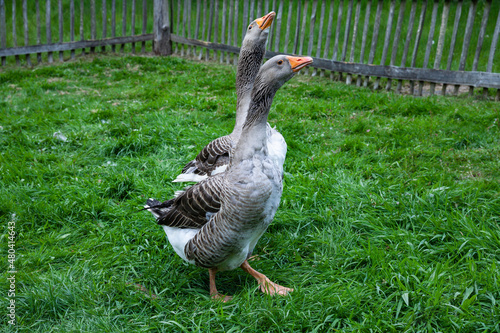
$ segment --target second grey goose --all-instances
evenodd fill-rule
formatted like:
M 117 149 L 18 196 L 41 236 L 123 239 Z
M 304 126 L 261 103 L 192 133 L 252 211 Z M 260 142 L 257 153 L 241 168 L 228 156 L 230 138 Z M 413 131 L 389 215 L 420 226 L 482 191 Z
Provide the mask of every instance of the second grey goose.
M 183 169 L 181 174 L 173 182 L 198 182 L 208 177 L 222 172 L 226 169 L 229 162 L 229 156 L 230 152 L 234 147 L 241 133 L 249 107 L 253 85 L 265 54 L 265 48 L 270 27 L 276 14 L 272 11 L 266 15 L 253 21 L 248 27 L 242 45 L 238 61 L 236 81 L 237 104 L 235 125 L 233 131 L 228 135 L 220 137 L 212 141 L 204 147 L 194 160 L 190 161 Z
M 247 260 L 251 255 L 257 242 L 272 221 L 279 204 L 282 192 L 282 179 L 274 163 L 269 157 L 267 143 L 267 119 L 273 98 L 277 90 L 297 72 L 312 62 L 311 57 L 295 57 L 280 55 L 267 61 L 261 68 L 255 82 L 248 114 L 242 129 L 241 137 L 236 146 L 227 171 L 204 180 L 188 188 L 174 198 L 162 203 L 154 199 L 149 199 L 145 208 L 156 217 L 158 224 L 162 225 L 173 248 L 180 257 L 188 262 L 208 269 L 210 278 L 210 295 L 215 299 L 227 300 L 230 298 L 218 293 L 215 283 L 215 272 L 234 269 L 240 267 L 257 279 L 262 292 L 272 295 L 276 294 L 285 295 L 294 290 L 274 283 L 263 274 L 250 267 Z

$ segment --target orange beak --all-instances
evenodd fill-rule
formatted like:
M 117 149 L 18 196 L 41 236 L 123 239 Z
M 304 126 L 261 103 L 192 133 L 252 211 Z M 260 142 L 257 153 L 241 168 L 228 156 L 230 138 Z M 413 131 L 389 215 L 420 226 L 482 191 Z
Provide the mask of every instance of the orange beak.
M 276 14 L 274 11 L 271 11 L 271 12 L 264 16 L 255 20 L 261 30 L 264 30 L 270 27 Z
M 299 57 L 287 56 L 287 58 L 293 71 L 296 72 L 298 72 L 300 70 L 313 62 L 313 59 L 310 57 Z

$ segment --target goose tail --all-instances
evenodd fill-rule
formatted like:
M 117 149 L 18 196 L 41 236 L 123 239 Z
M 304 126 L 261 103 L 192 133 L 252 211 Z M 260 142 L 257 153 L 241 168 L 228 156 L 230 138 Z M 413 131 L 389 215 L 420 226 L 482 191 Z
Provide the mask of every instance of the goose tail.
M 152 213 L 155 218 L 158 219 L 161 215 L 166 213 L 169 209 L 173 202 L 173 200 L 169 200 L 164 202 L 163 203 L 155 199 L 149 198 L 147 201 L 146 205 L 144 205 L 144 209 L 147 210 Z

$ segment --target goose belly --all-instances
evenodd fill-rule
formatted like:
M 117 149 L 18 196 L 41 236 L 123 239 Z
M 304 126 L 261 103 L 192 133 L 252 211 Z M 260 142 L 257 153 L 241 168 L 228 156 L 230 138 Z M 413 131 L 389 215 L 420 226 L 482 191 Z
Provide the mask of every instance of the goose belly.
M 275 168 L 282 178 L 283 172 L 283 166 L 286 156 L 287 149 L 287 145 L 285 140 L 283 136 L 275 129 L 271 128 L 268 123 L 267 132 L 267 142 L 268 156 L 273 162 Z
M 163 227 L 168 239 L 174 250 L 182 259 L 194 265 L 194 260 L 187 260 L 184 250 L 185 246 L 199 231 L 199 229 L 194 229 L 184 228 L 184 229 L 166 226 L 164 224 Z

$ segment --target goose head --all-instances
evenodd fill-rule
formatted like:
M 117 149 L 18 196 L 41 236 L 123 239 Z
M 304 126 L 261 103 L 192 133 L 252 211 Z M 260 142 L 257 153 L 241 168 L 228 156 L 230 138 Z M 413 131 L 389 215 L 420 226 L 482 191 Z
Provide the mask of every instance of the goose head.
M 261 44 L 263 45 L 266 43 L 269 32 L 269 28 L 271 25 L 276 15 L 275 11 L 271 11 L 271 12 L 260 18 L 258 18 L 251 22 L 247 28 L 245 37 L 243 43 L 243 47 L 247 46 L 244 44 L 257 45 Z
M 275 92 L 285 83 L 289 80 L 299 71 L 313 62 L 312 57 L 302 57 L 283 55 L 277 55 L 266 62 L 262 66 L 256 79 L 254 86 L 254 92 L 265 90 L 269 90 Z

